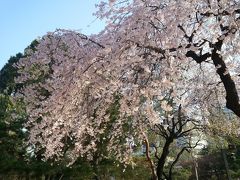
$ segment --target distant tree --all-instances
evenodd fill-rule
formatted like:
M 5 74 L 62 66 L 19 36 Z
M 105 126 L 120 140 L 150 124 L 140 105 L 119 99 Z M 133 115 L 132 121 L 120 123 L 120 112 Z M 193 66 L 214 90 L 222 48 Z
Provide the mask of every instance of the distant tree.
M 239 120 L 235 116 L 231 116 L 233 117 L 229 119 L 228 114 L 224 112 L 220 112 L 216 113 L 216 111 L 214 115 L 213 113 L 209 118 L 208 116 L 208 123 L 205 130 L 208 135 L 218 143 L 218 146 L 222 145 L 222 147 L 224 147 L 228 144 L 236 144 L 240 143 L 238 141 L 240 134 L 239 135 L 240 124 Z
M 24 123 L 26 123 L 27 115 L 26 117 L 25 105 L 21 99 L 16 101 L 13 97 L 14 93 L 18 91 L 23 85 L 15 83 L 15 80 L 18 76 L 17 68 L 14 64 L 18 63 L 21 58 L 26 57 L 26 52 L 24 55 L 21 53 L 17 53 L 16 55 L 11 57 L 0 71 L 0 133 L 0 149 L 1 153 L 0 160 L 0 174 L 7 174 L 12 171 L 23 173 L 27 172 L 29 167 L 26 161 L 30 159 L 27 154 L 26 146 L 23 142 L 26 140 L 27 134 L 26 129 L 24 129 Z M 37 45 L 36 41 L 33 41 L 30 46 L 25 49 L 28 50 L 34 50 L 34 47 Z
M 26 136 L 26 134 L 23 130 L 23 124 L 25 120 L 25 112 L 22 105 L 13 101 L 12 97 L 9 96 L 5 94 L 0 94 L 0 149 L 1 153 L 0 160 L 0 174 L 2 173 L 6 173 L 11 170 L 14 169 L 19 169 L 24 168 L 24 161 L 26 153 L 25 148 L 25 146 L 23 142 Z M 20 167 L 22 168 L 17 168 Z
M 21 87 L 20 85 L 15 83 L 15 78 L 19 77 L 18 76 L 17 67 L 14 65 L 19 62 L 19 60 L 27 55 L 28 51 L 35 51 L 38 44 L 38 42 L 37 40 L 33 40 L 30 45 L 25 49 L 25 53 L 24 54 L 20 53 L 18 53 L 14 56 L 11 56 L 10 58 L 4 66 L 0 71 L 0 93 L 5 93 L 9 95 L 13 92 L 15 92 Z
M 17 68 L 13 66 L 14 64 L 18 62 L 20 58 L 24 57 L 22 53 L 15 54 L 17 55 L 11 57 L 1 70 L 0 73 L 0 91 L 1 93 L 5 93 L 9 95 L 15 90 L 16 90 L 14 78 L 18 77 L 17 76 Z

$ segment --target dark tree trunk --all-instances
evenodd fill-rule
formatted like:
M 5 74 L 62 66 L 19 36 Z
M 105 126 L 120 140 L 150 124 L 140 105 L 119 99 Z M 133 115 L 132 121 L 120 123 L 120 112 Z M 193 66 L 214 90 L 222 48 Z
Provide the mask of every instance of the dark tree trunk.
M 220 65 L 221 67 L 217 69 L 217 72 L 220 77 L 220 78 L 223 83 L 226 93 L 226 107 L 231 110 L 239 117 L 240 117 L 240 109 L 239 98 L 237 90 L 235 83 L 229 73 L 226 73 L 227 69 L 226 65 L 221 55 L 218 54 L 216 49 L 215 48 L 212 52 L 212 58 L 213 62 L 216 67 Z
M 163 149 L 161 156 L 158 161 L 157 168 L 157 175 L 159 180 L 163 179 L 164 173 L 163 171 L 165 162 L 166 162 L 166 159 L 169 153 L 169 148 L 172 142 L 173 142 L 173 138 L 168 138 L 165 143 Z
M 99 160 L 99 156 L 97 152 L 93 157 L 93 159 L 91 163 L 92 165 L 94 174 L 93 177 L 94 180 L 100 180 L 101 179 L 99 175 L 99 169 L 98 171 L 99 166 L 98 168 L 99 165 L 98 160 Z

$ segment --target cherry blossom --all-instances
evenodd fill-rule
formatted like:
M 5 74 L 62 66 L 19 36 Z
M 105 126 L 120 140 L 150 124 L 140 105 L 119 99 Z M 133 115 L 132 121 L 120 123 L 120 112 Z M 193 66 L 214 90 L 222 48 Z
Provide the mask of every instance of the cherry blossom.
M 30 132 L 29 141 L 37 150 L 44 149 L 44 155 L 46 159 L 52 158 L 60 159 L 68 155 L 72 164 L 78 157 L 85 156 L 91 160 L 97 150 L 98 144 L 105 141 L 108 152 L 121 162 L 130 163 L 133 150 L 126 145 L 126 139 L 133 138 L 136 144 L 142 143 L 148 131 L 157 124 L 165 128 L 164 119 L 173 116 L 179 106 L 189 118 L 201 119 L 207 111 L 207 104 L 212 106 L 220 102 L 240 117 L 239 90 L 239 42 L 240 4 L 239 0 L 117 0 L 101 1 L 97 6 L 99 10 L 95 15 L 108 23 L 105 30 L 98 34 L 89 37 L 73 31 L 59 30 L 49 33 L 38 40 L 39 43 L 35 51 L 29 50 L 26 57 L 20 60 L 17 65 L 20 75 L 16 81 L 24 84 L 24 88 L 15 95 L 24 99 L 29 117 L 26 125 Z M 110 108 L 117 106 L 116 119 L 111 113 Z

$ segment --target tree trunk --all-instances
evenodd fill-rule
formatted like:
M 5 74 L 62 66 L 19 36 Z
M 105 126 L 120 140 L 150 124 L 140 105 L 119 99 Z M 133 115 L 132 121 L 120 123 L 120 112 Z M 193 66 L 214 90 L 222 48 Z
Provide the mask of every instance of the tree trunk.
M 146 150 L 146 155 L 148 162 L 149 162 L 152 173 L 152 180 L 157 180 L 158 178 L 157 179 L 156 169 L 154 163 L 151 159 L 149 151 L 149 142 L 147 136 L 144 134 Z
M 94 173 L 93 178 L 95 180 L 100 180 L 101 179 L 99 175 L 98 168 L 99 168 L 98 165 L 98 158 L 99 160 L 98 156 L 99 158 L 98 154 L 95 154 L 93 157 L 92 164 Z
M 157 175 L 159 180 L 163 179 L 164 172 L 163 172 L 165 161 L 166 163 L 166 159 L 169 153 L 169 148 L 172 142 L 173 142 L 173 138 L 166 139 L 166 142 L 165 142 L 161 156 L 158 161 L 157 168 Z

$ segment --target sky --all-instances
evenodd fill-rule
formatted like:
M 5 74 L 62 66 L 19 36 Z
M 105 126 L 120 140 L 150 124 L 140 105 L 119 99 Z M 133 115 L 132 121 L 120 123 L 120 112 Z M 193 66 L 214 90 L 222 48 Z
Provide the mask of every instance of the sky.
M 104 27 L 104 23 L 102 22 L 92 15 L 96 10 L 95 5 L 99 0 L 0 0 L 0 70 L 11 56 L 13 56 L 19 52 L 23 52 L 26 47 L 35 39 L 42 36 L 48 32 L 53 31 L 59 28 L 63 29 L 67 29 L 76 30 L 88 35 L 97 33 L 101 31 Z

